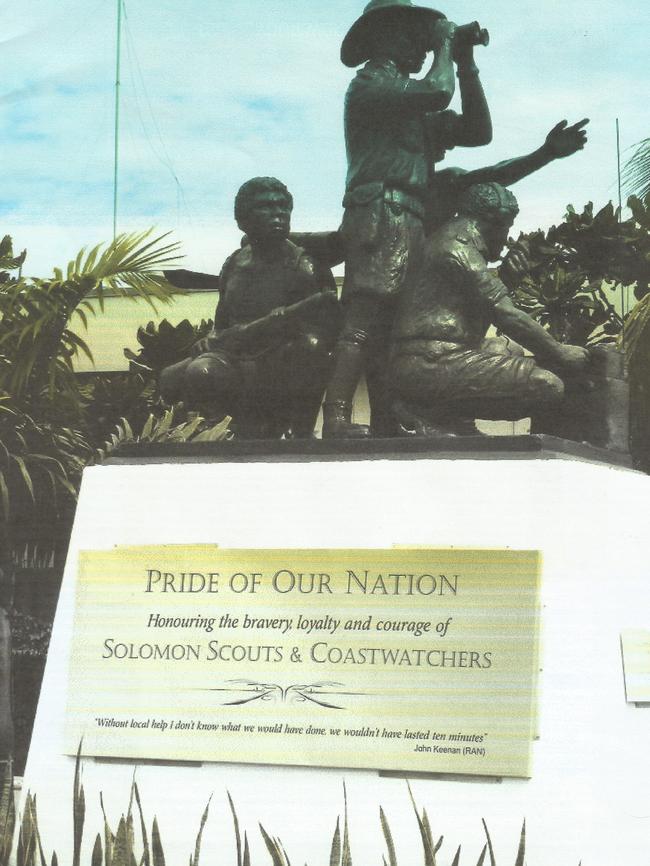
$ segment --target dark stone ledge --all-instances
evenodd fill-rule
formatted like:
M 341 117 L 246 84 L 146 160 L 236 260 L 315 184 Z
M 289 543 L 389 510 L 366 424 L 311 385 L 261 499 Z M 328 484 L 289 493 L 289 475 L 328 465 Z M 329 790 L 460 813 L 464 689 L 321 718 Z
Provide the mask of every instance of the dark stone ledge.
M 519 435 L 515 436 L 475 436 L 432 439 L 420 438 L 407 438 L 359 440 L 305 440 L 287 441 L 265 440 L 186 443 L 143 443 L 122 445 L 104 462 L 108 465 L 127 464 L 183 463 L 316 462 L 373 460 L 464 459 L 480 460 L 507 459 L 534 459 L 541 460 L 564 459 L 628 468 L 633 468 L 630 455 L 611 451 L 584 444 L 545 435 Z

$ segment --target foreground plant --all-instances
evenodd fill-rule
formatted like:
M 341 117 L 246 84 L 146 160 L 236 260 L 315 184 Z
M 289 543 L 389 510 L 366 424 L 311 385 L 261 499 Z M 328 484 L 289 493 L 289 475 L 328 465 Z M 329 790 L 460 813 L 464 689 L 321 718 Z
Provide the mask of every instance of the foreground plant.
M 117 829 L 113 831 L 106 816 L 102 794 L 100 800 L 104 827 L 96 834 L 89 866 L 164 866 L 167 862 L 157 818 L 153 818 L 149 833 L 137 784 L 134 780 L 131 786 L 127 808 L 120 818 Z M 16 866 L 58 866 L 56 852 L 47 861 L 40 838 L 35 798 L 28 794 L 25 803 L 18 841 Z M 72 805 L 73 819 L 73 851 L 72 866 L 81 866 L 86 804 L 82 778 L 81 749 L 80 745 L 75 765 Z M 443 843 L 442 835 L 435 841 L 426 809 L 419 811 L 409 785 L 408 790 L 419 830 L 424 866 L 444 866 L 439 854 Z M 348 818 L 347 793 L 344 785 L 343 831 L 341 833 L 341 818 L 337 818 L 330 848 L 329 866 L 353 866 Z M 251 856 L 247 832 L 241 833 L 239 820 L 231 795 L 227 793 L 234 829 L 237 866 L 251 866 Z M 384 866 L 414 866 L 411 855 L 400 862 L 385 812 L 380 806 L 380 824 L 387 851 L 383 859 Z M 273 866 L 291 866 L 289 857 L 280 839 L 273 836 L 260 824 L 259 829 Z M 487 824 L 483 821 L 486 841 L 477 861 L 463 860 L 468 866 L 498 866 Z M 211 797 L 202 814 L 188 866 L 200 866 L 203 834 L 208 818 L 211 802 Z M 526 826 L 524 821 L 513 866 L 525 866 L 526 844 Z M 461 849 L 459 845 L 451 862 L 445 860 L 445 866 L 461 866 Z M 0 838 L 0 853 L 9 851 L 6 834 Z M 0 866 L 6 866 L 8 858 L 0 859 Z
M 122 445 L 161 443 L 197 442 L 210 442 L 221 441 L 230 437 L 229 426 L 232 419 L 228 416 L 216 424 L 212 424 L 196 413 L 190 413 L 185 421 L 175 423 L 178 417 L 185 414 L 182 405 L 178 404 L 166 410 L 161 418 L 150 414 L 142 430 L 135 435 L 128 420 L 124 418 L 120 420 L 110 438 L 96 454 L 97 462 L 101 462 L 119 449 Z
M 155 301 L 168 302 L 175 291 L 161 271 L 178 260 L 178 245 L 148 231 L 118 236 L 114 242 L 83 251 L 63 269 L 55 268 L 51 278 L 23 277 L 25 253 L 15 257 L 9 236 L 0 241 L 0 522 L 5 550 L 20 546 L 19 529 L 27 523 L 50 527 L 73 506 L 82 469 L 92 450 L 85 431 L 88 405 L 84 390 L 74 371 L 74 360 L 79 353 L 92 357 L 86 342 L 70 328 L 76 318 L 86 325 L 89 316 L 103 310 L 106 293 L 146 301 L 155 307 Z M 50 519 L 44 519 L 43 507 Z M 33 511 L 35 520 L 28 520 Z
M 13 780 L 10 761 L 2 761 L 0 765 L 2 776 L 0 780 L 0 866 L 8 866 L 13 844 L 16 818 L 14 804 L 14 793 Z
M 15 255 L 9 235 L 0 240 L 0 606 L 11 612 L 16 569 L 28 563 L 42 563 L 60 573 L 64 562 L 82 470 L 92 455 L 95 444 L 91 419 L 95 413 L 87 390 L 74 371 L 74 362 L 79 353 L 91 356 L 86 342 L 73 329 L 74 324 L 87 324 L 88 317 L 102 311 L 107 293 L 150 303 L 168 302 L 176 290 L 164 279 L 163 270 L 178 259 L 178 245 L 148 232 L 121 235 L 111 243 L 82 252 L 63 269 L 55 268 L 50 278 L 24 276 L 26 253 Z M 23 751 L 27 725 L 17 731 L 16 739 Z M 117 413 L 111 420 L 111 425 L 120 417 Z
M 88 346 L 69 326 L 77 317 L 85 325 L 89 315 L 96 315 L 98 306 L 102 311 L 107 293 L 133 299 L 143 299 L 155 308 L 155 301 L 168 302 L 174 291 L 162 274 L 162 269 L 179 258 L 177 243 L 166 243 L 166 235 L 154 238 L 147 232 L 120 235 L 112 244 L 99 245 L 87 252 L 83 250 L 63 269 L 55 268 L 52 278 L 20 277 L 5 280 L 0 287 L 0 390 L 31 405 L 54 399 L 79 407 L 79 392 L 72 361 L 80 351 L 92 359 Z

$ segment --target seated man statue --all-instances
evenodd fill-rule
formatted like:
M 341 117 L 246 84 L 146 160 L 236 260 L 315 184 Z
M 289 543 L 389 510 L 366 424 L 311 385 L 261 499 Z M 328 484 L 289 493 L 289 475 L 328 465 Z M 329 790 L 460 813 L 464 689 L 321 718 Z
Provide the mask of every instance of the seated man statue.
M 312 436 L 330 369 L 331 351 L 335 341 L 338 323 L 338 302 L 332 273 L 288 239 L 293 198 L 283 183 L 274 178 L 253 178 L 241 187 L 235 199 L 235 219 L 246 236 L 244 245 L 226 260 L 219 279 L 220 298 L 216 311 L 213 331 L 193 347 L 192 357 L 163 370 L 160 389 L 166 400 L 180 400 L 210 419 L 232 415 L 232 429 L 240 438 L 306 438 Z
M 571 377 L 587 368 L 588 354 L 584 348 L 558 343 L 544 328 L 512 304 L 506 284 L 488 268 L 488 262 L 498 260 L 518 211 L 517 201 L 510 191 L 495 183 L 476 184 L 459 197 L 456 216 L 435 232 L 426 243 L 424 268 L 403 299 L 396 323 L 389 365 L 389 383 L 395 412 L 403 433 L 426 435 L 455 434 L 475 431 L 473 419 L 515 420 L 559 403 L 565 390 L 561 376 Z M 496 326 L 505 337 L 485 339 L 490 324 Z M 519 270 L 510 263 L 502 272 L 513 274 Z M 521 345 L 534 354 L 525 358 Z

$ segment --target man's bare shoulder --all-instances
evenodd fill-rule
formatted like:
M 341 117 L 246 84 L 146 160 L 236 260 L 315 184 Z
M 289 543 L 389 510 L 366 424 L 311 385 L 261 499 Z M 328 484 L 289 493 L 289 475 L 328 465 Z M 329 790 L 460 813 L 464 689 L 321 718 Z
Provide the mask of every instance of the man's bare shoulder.
M 480 251 L 480 241 L 476 228 L 466 220 L 461 218 L 457 218 L 445 224 L 433 234 L 429 242 L 429 259 L 435 261 L 440 265 L 453 269 L 468 270 L 482 270 L 487 268 L 486 262 Z
M 452 183 L 469 173 L 468 171 L 459 167 L 447 167 L 436 171 L 434 177 L 435 182 L 441 181 L 445 183 Z
M 250 244 L 246 243 L 229 255 L 224 262 L 221 273 L 221 279 L 225 281 L 233 271 L 249 267 L 252 262 L 253 253 Z
M 295 270 L 299 276 L 316 289 L 320 291 L 325 289 L 335 291 L 335 282 L 330 268 L 325 263 L 314 256 L 301 247 L 293 244 L 295 252 Z
M 383 63 L 370 61 L 361 69 L 357 73 L 348 86 L 347 96 L 348 100 L 362 99 L 365 95 L 373 95 L 380 91 L 392 92 L 396 90 L 401 92 L 405 90 L 409 79 L 398 72 L 394 64 L 390 62 Z

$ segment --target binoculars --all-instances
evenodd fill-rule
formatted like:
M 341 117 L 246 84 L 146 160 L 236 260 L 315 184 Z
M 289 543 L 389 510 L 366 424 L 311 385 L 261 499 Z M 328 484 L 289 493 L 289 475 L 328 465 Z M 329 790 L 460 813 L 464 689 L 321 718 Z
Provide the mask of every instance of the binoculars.
M 488 46 L 490 39 L 488 30 L 480 27 L 479 22 L 475 21 L 471 23 L 457 27 L 455 34 L 455 39 L 458 44 L 462 44 L 475 46 L 481 45 Z
M 488 30 L 481 27 L 477 20 L 468 24 L 457 26 L 454 32 L 454 41 L 455 45 L 464 47 L 481 45 L 485 46 L 489 45 L 490 38 Z M 435 41 L 436 24 L 439 22 L 434 22 L 433 27 L 429 34 L 433 37 L 431 41 Z

